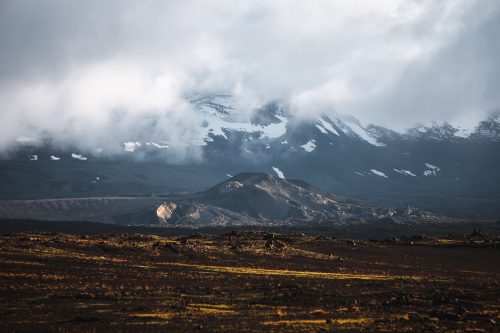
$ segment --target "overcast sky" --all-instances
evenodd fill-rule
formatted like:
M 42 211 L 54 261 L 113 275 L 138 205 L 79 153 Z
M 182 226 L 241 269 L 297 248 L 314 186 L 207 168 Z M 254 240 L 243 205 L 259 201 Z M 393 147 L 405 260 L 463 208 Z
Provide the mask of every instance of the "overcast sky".
M 245 105 L 255 105 L 270 100 L 278 99 L 288 103 L 295 112 L 306 115 L 328 108 L 359 118 L 363 124 L 373 123 L 401 130 L 418 122 L 445 121 L 471 127 L 488 114 L 500 109 L 500 2 L 485 0 L 369 0 L 302 0 L 202 1 L 52 0 L 0 0 L 0 149 L 4 148 L 16 137 L 31 132 L 48 133 L 62 140 L 84 137 L 89 147 L 105 139 L 122 138 L 130 131 L 148 127 L 153 118 L 159 129 L 151 134 L 182 141 L 188 136 L 194 114 L 184 97 L 202 93 L 232 93 Z

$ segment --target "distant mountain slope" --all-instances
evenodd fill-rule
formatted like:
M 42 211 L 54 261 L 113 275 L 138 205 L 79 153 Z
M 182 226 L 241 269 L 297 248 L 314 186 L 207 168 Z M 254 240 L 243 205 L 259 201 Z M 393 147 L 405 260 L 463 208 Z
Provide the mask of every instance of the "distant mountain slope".
M 156 222 L 155 214 L 153 213 L 158 205 L 163 201 L 159 198 L 147 197 L 93 197 L 89 198 L 42 199 L 38 200 L 0 200 L 0 218 L 19 219 L 30 219 L 54 221 L 94 221 L 99 222 L 132 224 L 136 223 L 147 224 Z

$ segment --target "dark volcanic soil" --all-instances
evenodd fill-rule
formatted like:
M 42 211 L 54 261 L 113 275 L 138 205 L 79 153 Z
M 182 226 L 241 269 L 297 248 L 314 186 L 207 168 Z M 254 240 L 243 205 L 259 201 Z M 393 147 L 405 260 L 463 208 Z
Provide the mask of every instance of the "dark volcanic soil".
M 59 332 L 148 331 L 169 332 L 218 331 L 223 332 L 386 331 L 440 332 L 445 331 L 498 331 L 500 319 L 500 264 L 499 238 L 476 233 L 465 237 L 432 238 L 418 237 L 389 241 L 356 241 L 298 235 L 288 236 L 258 232 L 240 232 L 219 236 L 163 237 L 139 235 L 78 236 L 65 234 L 21 233 L 0 236 L 0 320 L 2 332 Z

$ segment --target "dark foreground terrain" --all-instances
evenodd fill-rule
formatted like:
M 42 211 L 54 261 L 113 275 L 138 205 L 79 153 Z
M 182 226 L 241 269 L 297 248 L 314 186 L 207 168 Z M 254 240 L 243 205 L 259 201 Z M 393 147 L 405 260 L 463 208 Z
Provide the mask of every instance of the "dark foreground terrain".
M 2 332 L 58 332 L 147 331 L 170 332 L 217 331 L 223 332 L 391 331 L 436 332 L 449 331 L 494 332 L 500 328 L 500 239 L 477 231 L 471 234 L 441 238 L 416 237 L 379 241 L 361 241 L 307 236 L 302 234 L 284 235 L 254 231 L 240 231 L 218 236 L 203 235 L 168 237 L 136 234 L 74 235 L 58 233 L 16 233 L 0 235 L 0 320 Z

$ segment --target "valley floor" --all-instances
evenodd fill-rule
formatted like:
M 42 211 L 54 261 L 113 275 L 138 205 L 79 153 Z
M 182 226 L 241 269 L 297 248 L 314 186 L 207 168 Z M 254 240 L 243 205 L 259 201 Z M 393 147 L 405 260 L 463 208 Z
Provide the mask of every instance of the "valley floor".
M 284 235 L 253 231 L 240 231 L 218 236 L 203 235 L 168 237 L 134 234 L 94 235 L 74 235 L 58 233 L 16 233 L 0 235 L 0 324 L 2 332 L 101 332 L 106 331 L 157 332 L 239 332 L 396 331 L 432 332 L 437 331 L 498 331 L 500 322 L 500 238 L 476 233 L 470 235 L 441 238 L 416 237 L 391 241 L 361 241 L 307 236 L 302 234 Z

